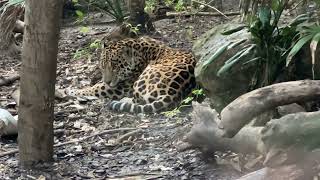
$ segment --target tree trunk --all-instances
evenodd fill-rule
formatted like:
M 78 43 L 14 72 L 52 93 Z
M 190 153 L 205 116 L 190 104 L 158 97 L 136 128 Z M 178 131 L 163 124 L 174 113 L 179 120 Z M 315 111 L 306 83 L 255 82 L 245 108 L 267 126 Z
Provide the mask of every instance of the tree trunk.
M 128 5 L 130 16 L 127 22 L 129 24 L 133 27 L 137 26 L 139 30 L 139 33 L 144 33 L 152 31 L 154 31 L 154 28 L 152 24 L 151 20 L 149 16 L 144 10 L 145 4 L 145 0 L 129 0 L 128 3 Z
M 24 167 L 29 168 L 36 163 L 51 161 L 53 154 L 53 139 L 54 97 L 56 73 L 59 32 L 62 7 L 62 1 L 54 0 L 39 1 L 35 0 L 26 0 L 25 5 L 25 26 L 23 42 L 22 62 L 21 81 L 21 92 L 18 127 L 19 135 L 19 146 L 20 164 Z
M 119 40 L 128 37 L 136 37 L 140 35 L 155 31 L 151 19 L 148 14 L 144 11 L 145 4 L 145 0 L 129 0 L 126 2 L 126 6 L 128 7 L 130 15 L 128 19 L 121 25 L 114 29 L 108 36 L 103 39 L 106 40 L 111 40 L 109 39 L 115 40 Z

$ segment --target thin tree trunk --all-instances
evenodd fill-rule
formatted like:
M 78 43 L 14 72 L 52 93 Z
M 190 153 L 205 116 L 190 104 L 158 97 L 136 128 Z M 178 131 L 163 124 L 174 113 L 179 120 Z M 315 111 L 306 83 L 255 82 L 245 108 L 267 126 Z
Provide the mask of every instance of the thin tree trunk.
M 130 16 L 129 17 L 124 23 L 113 30 L 109 35 L 109 36 L 105 37 L 104 40 L 110 40 L 108 39 L 119 40 L 128 37 L 136 37 L 140 35 L 155 31 L 150 17 L 144 10 L 145 4 L 145 0 L 128 0 L 126 3 L 127 8 L 128 6 Z
M 22 62 L 21 83 L 21 92 L 18 127 L 19 135 L 19 147 L 20 163 L 23 167 L 30 168 L 34 163 L 51 161 L 53 154 L 53 120 L 54 96 L 57 60 L 58 44 L 60 25 L 60 19 L 62 8 L 62 0 L 47 0 L 43 1 L 31 0 L 26 0 L 25 7 L 25 26 L 23 42 Z
M 151 20 L 149 16 L 144 10 L 145 4 L 145 0 L 129 0 L 128 3 L 128 5 L 130 16 L 127 22 L 133 26 L 138 26 L 139 30 L 140 33 L 144 33 L 152 31 L 154 31 L 154 28 L 152 24 Z

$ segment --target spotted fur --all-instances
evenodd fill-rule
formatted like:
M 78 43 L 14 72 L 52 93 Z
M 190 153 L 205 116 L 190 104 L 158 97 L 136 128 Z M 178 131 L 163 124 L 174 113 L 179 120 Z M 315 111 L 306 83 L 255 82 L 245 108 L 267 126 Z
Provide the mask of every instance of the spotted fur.
M 196 63 L 193 54 L 179 49 L 170 48 L 161 42 L 147 37 L 142 37 L 135 39 L 129 38 L 117 41 L 110 41 L 103 43 L 100 65 L 103 78 L 103 83 L 99 83 L 92 87 L 81 90 L 73 91 L 71 94 L 75 96 L 94 96 L 112 99 L 107 105 L 112 110 L 136 113 L 153 113 L 171 109 L 177 106 L 191 91 L 195 86 L 194 68 Z M 118 101 L 124 97 L 133 97 L 133 103 L 123 102 Z

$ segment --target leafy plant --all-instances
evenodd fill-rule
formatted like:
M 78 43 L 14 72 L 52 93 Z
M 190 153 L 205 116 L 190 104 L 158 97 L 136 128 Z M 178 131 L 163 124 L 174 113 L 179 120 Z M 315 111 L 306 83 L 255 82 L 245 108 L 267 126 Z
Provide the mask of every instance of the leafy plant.
M 205 96 L 203 89 L 194 89 L 191 94 L 191 95 L 187 97 L 183 100 L 181 101 L 180 105 L 173 109 L 174 110 L 162 112 L 161 114 L 163 114 L 167 117 L 171 117 L 170 118 L 175 116 L 181 113 L 181 108 L 185 107 L 190 106 L 190 103 L 194 100 L 196 100 L 200 98 L 201 97 Z
M 174 7 L 175 11 L 181 11 L 185 10 L 184 1 L 182 0 L 178 0 L 178 1 Z
M 135 33 L 133 34 L 138 35 L 140 27 L 141 27 L 141 24 L 139 24 L 135 26 L 131 25 L 133 24 L 127 23 L 126 22 L 126 27 L 129 28 L 130 33 Z
M 95 51 L 101 47 L 101 42 L 100 40 L 96 40 L 94 41 L 87 46 L 83 48 L 79 49 L 77 49 L 75 53 L 73 55 L 73 59 L 88 58 L 88 59 L 91 58 L 92 55 L 91 52 Z
M 320 40 L 320 25 L 315 23 L 311 24 L 313 25 L 303 26 L 302 26 L 299 32 L 299 38 L 289 53 L 286 60 L 286 65 L 288 66 L 292 60 L 293 57 L 300 51 L 302 47 L 308 43 L 310 43 L 310 48 L 312 60 L 312 67 L 313 79 L 314 77 L 314 67 L 316 60 L 316 54 L 317 46 Z
M 155 0 L 146 0 L 145 10 L 144 8 L 144 10 L 148 13 L 152 13 L 155 8 L 156 4 L 157 6 L 157 1 Z
M 285 9 L 289 0 L 272 0 L 270 4 L 263 5 L 258 8 L 257 13 L 249 17 L 248 18 L 248 25 L 240 26 L 234 29 L 229 30 L 222 33 L 224 35 L 229 35 L 245 28 L 251 33 L 251 44 L 248 44 L 241 50 L 225 62 L 225 63 L 219 70 L 217 74 L 218 76 L 222 76 L 229 71 L 235 65 L 240 63 L 243 65 L 248 65 L 254 63 L 256 70 L 252 78 L 251 90 L 253 89 L 272 84 L 280 73 L 283 72 L 286 66 L 286 60 L 292 48 L 292 41 L 295 41 L 299 36 L 298 29 L 300 25 L 310 19 L 308 15 L 300 15 L 289 24 L 282 26 L 279 25 L 280 18 L 284 9 Z M 210 58 L 208 60 L 207 64 L 211 63 L 226 51 L 246 42 L 246 38 L 237 42 L 229 43 L 222 47 Z M 250 54 L 251 59 L 248 58 Z
M 75 7 L 78 7 L 75 13 L 77 13 L 76 14 L 78 18 L 77 20 L 81 22 L 82 22 L 84 16 L 86 11 L 89 11 L 89 9 L 93 9 L 98 10 L 104 12 L 108 14 L 116 19 L 116 21 L 120 23 L 124 21 L 125 15 L 125 9 L 124 0 L 72 0 L 72 3 L 73 1 Z M 80 8 L 81 7 L 87 7 L 87 10 Z

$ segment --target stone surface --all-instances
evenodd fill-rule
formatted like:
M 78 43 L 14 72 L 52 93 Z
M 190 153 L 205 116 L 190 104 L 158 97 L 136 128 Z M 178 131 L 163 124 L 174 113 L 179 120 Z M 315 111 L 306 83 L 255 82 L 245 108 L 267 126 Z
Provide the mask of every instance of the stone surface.
M 244 65 L 241 62 L 233 66 L 233 67 L 229 72 L 224 74 L 220 77 L 217 76 L 217 73 L 226 61 L 235 54 L 246 45 L 250 42 L 248 41 L 223 53 L 219 58 L 214 61 L 205 68 L 204 64 L 218 49 L 224 45 L 229 42 L 235 42 L 239 41 L 243 39 L 249 39 L 250 35 L 245 28 L 244 29 L 233 34 L 227 36 L 221 35 L 221 32 L 231 29 L 241 25 L 241 24 L 232 23 L 219 25 L 212 29 L 206 33 L 196 41 L 193 47 L 193 51 L 198 61 L 195 71 L 195 74 L 197 81 L 204 89 L 207 97 L 209 97 L 212 104 L 215 109 L 219 112 L 228 104 L 235 99 L 248 91 L 250 82 L 253 75 L 255 71 L 255 67 L 250 64 Z M 251 56 L 246 58 L 252 58 Z

